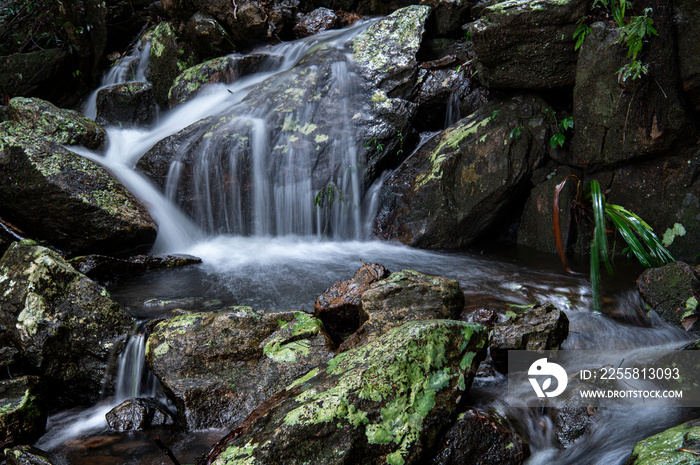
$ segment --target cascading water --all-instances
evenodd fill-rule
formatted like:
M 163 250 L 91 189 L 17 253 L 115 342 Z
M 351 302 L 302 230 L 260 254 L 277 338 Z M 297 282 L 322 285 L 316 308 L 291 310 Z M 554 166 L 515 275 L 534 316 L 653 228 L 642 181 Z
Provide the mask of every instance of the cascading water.
M 508 261 L 465 254 L 430 252 L 367 240 L 382 180 L 366 191 L 362 183 L 362 147 L 358 146 L 353 121 L 361 95 L 349 56 L 348 41 L 366 26 L 360 25 L 345 31 L 333 31 L 259 52 L 268 57 L 260 72 L 241 78 L 230 84 L 215 84 L 202 89 L 197 96 L 167 113 L 151 130 L 108 128 L 109 146 L 105 154 L 79 152 L 105 166 L 146 203 L 160 230 L 154 252 L 189 253 L 203 258 L 203 265 L 185 270 L 148 274 L 111 291 L 113 296 L 129 307 L 138 308 L 144 300 L 196 297 L 225 300 L 272 310 L 311 309 L 315 298 L 332 283 L 351 276 L 363 260 L 381 263 L 394 271 L 405 267 L 458 280 L 466 293 L 489 294 L 510 303 L 552 302 L 567 313 L 571 322 L 567 349 L 600 348 L 606 340 L 625 348 L 685 340 L 688 336 L 657 320 L 648 329 L 624 324 L 589 312 L 590 288 L 582 276 L 563 275 L 558 268 L 530 269 Z M 620 463 L 633 444 L 663 426 L 678 423 L 681 414 L 671 412 L 645 411 L 643 426 L 638 412 L 600 415 L 589 435 L 562 452 L 554 447 L 551 420 L 539 411 L 513 403 L 498 408 L 522 416 L 523 433 L 529 438 L 533 453 L 530 463 Z M 106 405 L 52 417 L 49 433 L 36 445 L 58 451 L 69 438 L 105 430 L 104 414 L 117 402 L 138 392 L 148 397 L 155 387 L 143 383 L 144 335 L 134 335 L 127 342 L 116 396 Z M 176 134 L 178 139 L 164 182 L 159 186 L 133 168 L 152 147 Z M 154 458 L 140 458 L 129 463 L 166 463 Z M 450 104 L 447 123 L 456 118 L 457 105 Z M 478 393 L 479 379 L 472 388 Z

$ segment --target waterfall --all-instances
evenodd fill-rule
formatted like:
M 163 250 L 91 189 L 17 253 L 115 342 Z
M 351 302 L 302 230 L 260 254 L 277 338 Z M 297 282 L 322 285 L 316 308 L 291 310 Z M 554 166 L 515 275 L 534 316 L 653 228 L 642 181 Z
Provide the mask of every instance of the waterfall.
M 118 371 L 115 386 L 114 404 L 118 404 L 125 400 L 135 397 L 155 397 L 157 393 L 158 381 L 146 365 L 145 355 L 147 335 L 145 333 L 145 328 L 140 324 L 137 334 L 131 335 L 127 340 L 124 350 L 120 356 L 118 362 Z
M 145 73 L 148 65 L 148 59 L 150 55 L 150 42 L 142 44 L 140 39 L 130 52 L 125 56 L 114 62 L 108 72 L 103 75 L 100 86 L 92 92 L 85 102 L 83 108 L 83 114 L 89 118 L 95 119 L 97 110 L 96 105 L 97 94 L 101 90 L 112 85 L 129 82 L 143 82 L 147 81 Z

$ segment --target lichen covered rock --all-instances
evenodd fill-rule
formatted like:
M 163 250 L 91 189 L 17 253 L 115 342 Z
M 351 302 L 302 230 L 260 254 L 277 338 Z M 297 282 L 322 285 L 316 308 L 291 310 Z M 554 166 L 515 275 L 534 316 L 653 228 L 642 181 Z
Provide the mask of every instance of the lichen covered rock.
M 8 380 L 0 381 L 0 447 L 4 448 L 17 444 L 34 442 L 44 431 L 46 425 L 47 415 L 46 400 L 44 396 L 44 390 L 39 377 L 33 376 L 25 376 Z
M 22 445 L 10 449 L 6 449 L 5 452 L 8 465 L 61 465 L 63 462 L 52 454 L 31 446 Z
M 390 331 L 379 339 L 363 347 L 340 354 L 290 385 L 255 411 L 239 428 L 233 440 L 225 444 L 213 463 L 217 465 L 285 463 L 290 465 L 306 463 L 342 464 L 351 463 L 374 464 L 410 464 L 425 463 L 426 455 L 435 443 L 440 430 L 450 422 L 459 398 L 470 385 L 477 367 L 484 354 L 486 335 L 482 327 L 455 321 L 433 320 L 411 322 Z
M 17 349 L 31 371 L 41 373 L 53 389 L 55 402 L 84 402 L 97 400 L 115 340 L 132 329 L 132 320 L 119 305 L 110 298 L 106 290 L 76 271 L 58 254 L 44 247 L 15 243 L 9 248 L 0 261 L 0 294 L 3 298 L 0 314 L 0 335 L 2 343 Z
M 342 351 L 358 347 L 376 339 L 391 329 L 413 320 L 448 319 L 458 318 L 464 304 L 464 295 L 458 283 L 446 278 L 426 275 L 413 270 L 401 270 L 384 279 L 374 282 L 361 294 L 360 328 L 343 342 L 338 350 Z
M 493 101 L 436 136 L 402 164 L 383 184 L 375 230 L 380 237 L 398 240 L 412 246 L 437 249 L 465 247 L 488 234 L 492 237 L 502 235 L 513 210 L 520 208 L 529 189 L 530 176 L 535 168 L 539 166 L 549 149 L 548 141 L 551 130 L 545 116 L 546 103 L 535 97 L 517 97 L 504 101 Z
M 189 428 L 230 427 L 241 421 L 258 405 L 274 393 L 332 356 L 321 333 L 321 323 L 310 315 L 300 312 L 256 312 L 248 307 L 237 307 L 226 311 L 186 314 L 158 323 L 149 336 L 146 355 L 149 366 L 162 383 L 165 390 L 177 407 L 180 421 Z
M 146 252 L 152 247 L 157 233 L 155 223 L 143 205 L 139 202 L 106 170 L 94 162 L 78 155 L 42 137 L 22 133 L 21 127 L 2 122 L 0 131 L 0 215 L 31 237 L 44 240 L 70 254 L 89 253 L 122 254 L 141 251 Z
M 15 97 L 9 101 L 11 120 L 14 124 L 6 127 L 19 136 L 29 133 L 55 143 L 65 145 L 83 145 L 92 149 L 98 148 L 103 144 L 105 137 L 105 131 L 93 121 L 72 110 L 61 109 L 46 101 L 36 98 Z

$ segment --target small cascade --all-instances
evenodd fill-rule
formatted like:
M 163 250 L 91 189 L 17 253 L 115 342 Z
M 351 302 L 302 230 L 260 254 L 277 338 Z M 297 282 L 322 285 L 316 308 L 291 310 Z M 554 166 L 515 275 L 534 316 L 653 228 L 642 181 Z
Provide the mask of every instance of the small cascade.
M 84 105 L 83 112 L 88 118 L 95 119 L 96 115 L 96 101 L 98 92 L 108 86 L 129 82 L 147 82 L 146 74 L 150 53 L 150 42 L 142 43 L 138 41 L 129 54 L 121 58 L 112 65 L 110 69 L 102 78 L 100 87 L 93 91 L 87 99 Z
M 127 341 L 124 350 L 120 356 L 118 362 L 118 371 L 115 386 L 114 403 L 117 404 L 125 400 L 135 397 L 156 397 L 159 385 L 157 379 L 146 365 L 145 355 L 147 335 L 145 331 L 144 325 L 140 325 L 137 334 L 130 336 Z

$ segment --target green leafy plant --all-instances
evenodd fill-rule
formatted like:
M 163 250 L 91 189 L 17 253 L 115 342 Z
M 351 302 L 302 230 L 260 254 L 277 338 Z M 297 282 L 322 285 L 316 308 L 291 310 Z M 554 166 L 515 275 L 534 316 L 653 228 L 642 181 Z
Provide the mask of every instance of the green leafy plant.
M 373 137 L 370 141 L 366 142 L 365 147 L 370 148 L 374 148 L 379 151 L 383 151 L 384 147 L 384 145 L 378 141 L 377 137 Z
M 519 125 L 517 126 L 511 130 L 509 134 L 511 138 L 517 139 L 521 134 L 522 130 L 522 127 L 523 126 Z
M 573 39 L 575 40 L 575 46 L 574 50 L 578 50 L 582 45 L 587 35 L 591 32 L 591 28 L 585 23 L 586 17 L 582 17 L 578 22 L 578 26 L 573 35 Z
M 573 117 L 570 116 L 558 121 L 556 116 L 556 112 L 548 108 L 545 110 L 545 114 L 553 123 L 557 124 L 558 132 L 550 137 L 550 144 L 553 149 L 558 146 L 562 147 L 566 141 L 566 131 L 574 127 Z
M 610 258 L 611 253 L 606 235 L 615 232 L 628 244 L 622 253 L 633 254 L 644 267 L 660 266 L 674 261 L 673 257 L 663 246 L 649 225 L 637 215 L 618 205 L 608 203 L 597 180 L 592 180 L 585 185 L 578 177 L 571 175 L 556 186 L 552 208 L 553 212 L 553 230 L 557 250 L 563 265 L 567 271 L 571 271 L 567 265 L 561 234 L 560 221 L 560 194 L 569 180 L 575 179 L 577 183 L 576 194 L 573 201 L 576 219 L 585 218 L 593 222 L 593 236 L 590 246 L 590 276 L 593 298 L 593 312 L 600 312 L 600 264 L 603 263 L 608 273 L 612 275 L 613 271 Z
M 324 211 L 326 219 L 321 239 L 324 240 L 328 227 L 331 214 L 331 208 L 334 203 L 340 203 L 344 201 L 342 190 L 333 182 L 329 182 L 328 184 L 317 192 L 314 202 L 314 205 Z

